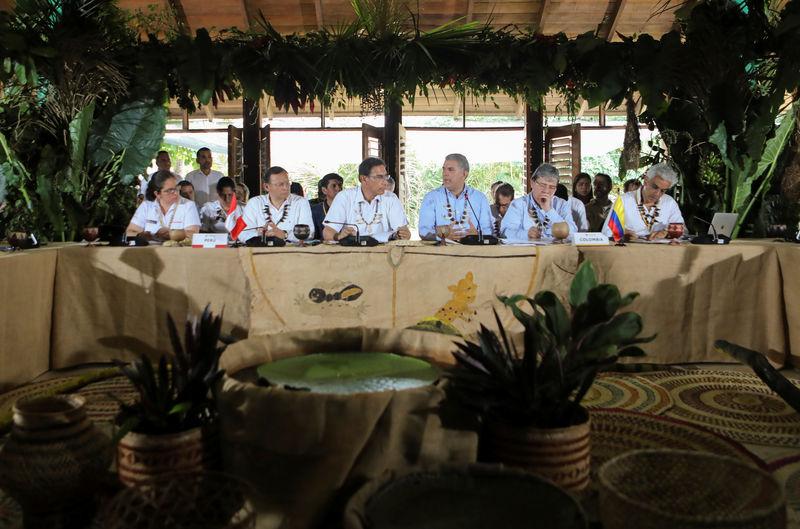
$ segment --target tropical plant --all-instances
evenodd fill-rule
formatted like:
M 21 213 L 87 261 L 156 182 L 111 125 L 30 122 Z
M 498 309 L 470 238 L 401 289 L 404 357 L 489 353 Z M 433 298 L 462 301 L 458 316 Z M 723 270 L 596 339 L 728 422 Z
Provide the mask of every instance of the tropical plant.
M 172 355 L 161 355 L 155 368 L 145 355 L 129 364 L 116 360 L 112 361 L 131 382 L 138 393 L 138 398 L 132 405 L 120 401 L 121 409 L 114 422 L 120 427 L 113 440 L 117 441 L 130 431 L 149 434 L 164 434 L 181 432 L 207 423 L 217 416 L 215 386 L 225 372 L 218 367 L 220 357 L 227 345 L 220 345 L 222 316 L 213 316 L 207 304 L 199 321 L 186 320 L 183 345 L 172 317 L 168 314 L 168 328 L 173 350 Z
M 524 327 L 522 351 L 511 340 L 495 312 L 499 334 L 482 325 L 476 342 L 458 343 L 459 350 L 453 352 L 457 364 L 445 373 L 448 383 L 445 388 L 448 398 L 486 417 L 516 426 L 548 428 L 571 426 L 586 418 L 579 404 L 601 369 L 614 363 L 621 357 L 644 355 L 637 344 L 649 342 L 656 337 L 636 338 L 642 329 L 642 319 L 636 312 L 616 312 L 631 303 L 638 293 L 621 296 L 617 287 L 610 284 L 598 284 L 591 263 L 587 260 L 581 264 L 572 282 L 569 294 L 570 312 L 566 309 L 555 293 L 545 290 L 538 292 L 533 299 L 520 295 L 497 297 Z M 527 302 L 533 310 L 530 314 L 518 306 L 520 302 Z

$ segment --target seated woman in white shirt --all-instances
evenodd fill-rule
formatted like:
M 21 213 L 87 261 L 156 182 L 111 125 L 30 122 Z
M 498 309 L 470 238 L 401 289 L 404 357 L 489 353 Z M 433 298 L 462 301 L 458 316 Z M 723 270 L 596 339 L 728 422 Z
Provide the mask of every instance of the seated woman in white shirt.
M 228 231 L 225 224 L 232 200 L 235 195 L 235 183 L 230 177 L 222 177 L 216 184 L 218 199 L 210 202 L 206 202 L 201 209 L 200 215 L 202 232 L 206 233 L 225 233 Z M 234 213 L 237 217 L 242 215 L 242 210 L 238 202 Z
M 126 230 L 128 237 L 136 237 L 146 240 L 169 240 L 171 230 L 183 229 L 188 239 L 199 232 L 200 221 L 195 203 L 179 196 L 176 176 L 169 171 L 158 171 L 151 176 L 145 195 L 145 199 L 139 206 L 133 216 Z

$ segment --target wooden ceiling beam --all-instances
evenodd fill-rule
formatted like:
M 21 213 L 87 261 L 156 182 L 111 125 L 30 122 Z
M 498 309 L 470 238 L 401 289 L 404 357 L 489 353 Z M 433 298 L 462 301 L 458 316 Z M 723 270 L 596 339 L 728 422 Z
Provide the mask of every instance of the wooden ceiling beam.
M 542 7 L 538 19 L 535 24 L 535 30 L 539 33 L 543 33 L 543 26 L 545 22 L 547 13 L 551 2 L 551 0 L 544 0 L 542 3 Z
M 468 0 L 466 16 L 466 22 L 468 23 L 473 21 L 474 4 L 474 0 Z
M 324 26 L 323 25 L 324 16 L 323 11 L 322 0 L 314 0 L 314 6 L 316 18 L 317 25 L 317 29 L 321 30 Z
M 170 8 L 172 9 L 175 15 L 176 21 L 181 33 L 187 35 L 193 34 L 189 25 L 187 17 L 181 0 L 168 0 Z
M 250 30 L 251 24 L 250 15 L 248 9 L 248 4 L 247 0 L 240 0 L 242 12 L 242 18 L 244 26 L 243 27 L 244 30 Z
M 610 17 L 606 23 L 607 31 L 605 38 L 608 41 L 612 41 L 616 31 L 616 27 L 619 20 L 620 16 L 628 0 L 617 0 L 617 2 L 612 13 Z

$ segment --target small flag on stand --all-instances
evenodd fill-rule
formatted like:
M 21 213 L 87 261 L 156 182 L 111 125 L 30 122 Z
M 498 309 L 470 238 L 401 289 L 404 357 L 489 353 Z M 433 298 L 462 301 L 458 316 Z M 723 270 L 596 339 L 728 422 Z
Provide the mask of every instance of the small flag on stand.
M 625 213 L 622 197 L 618 197 L 615 202 L 608 219 L 608 226 L 612 233 L 615 241 L 618 242 L 624 237 Z
M 236 197 L 234 194 L 229 208 L 225 222 L 226 229 L 230 232 L 231 238 L 235 241 L 240 233 L 246 228 L 246 224 L 241 215 L 242 214 L 237 214 L 237 202 Z

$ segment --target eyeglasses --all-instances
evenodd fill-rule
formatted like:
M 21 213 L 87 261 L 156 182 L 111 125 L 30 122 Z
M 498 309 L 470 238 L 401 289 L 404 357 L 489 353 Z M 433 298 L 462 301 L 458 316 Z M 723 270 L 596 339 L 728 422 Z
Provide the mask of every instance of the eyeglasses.
M 377 174 L 375 175 L 369 175 L 369 178 L 373 178 L 387 180 L 389 175 L 387 174 Z
M 174 187 L 170 188 L 163 189 L 159 192 L 162 194 L 173 194 L 178 193 L 178 189 L 177 187 Z
M 542 183 L 538 180 L 534 180 L 533 183 L 539 186 L 543 189 L 554 192 L 557 190 L 557 184 L 552 184 L 550 185 Z

